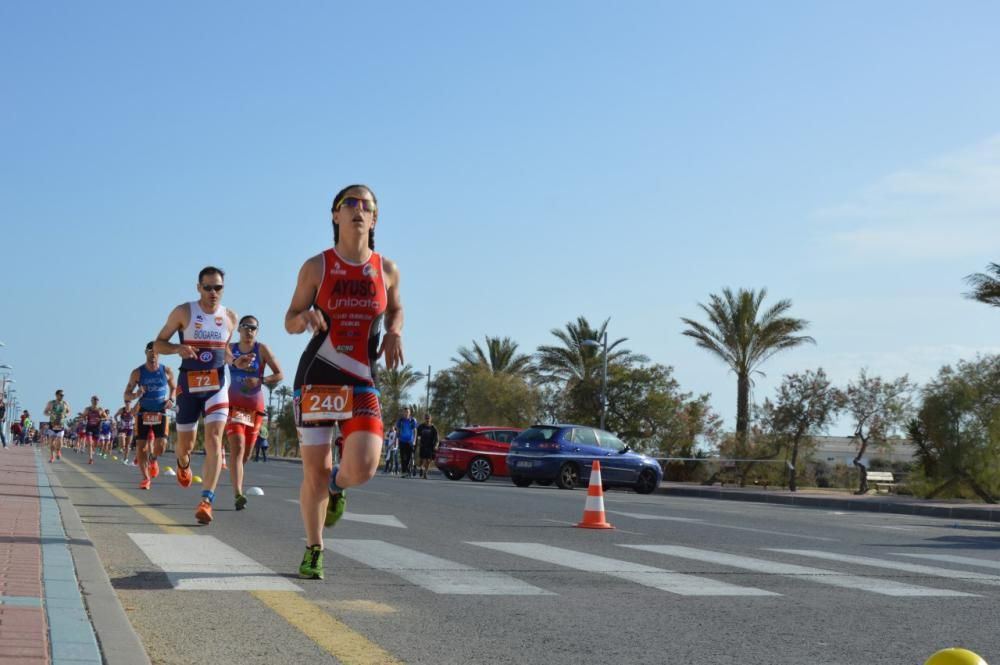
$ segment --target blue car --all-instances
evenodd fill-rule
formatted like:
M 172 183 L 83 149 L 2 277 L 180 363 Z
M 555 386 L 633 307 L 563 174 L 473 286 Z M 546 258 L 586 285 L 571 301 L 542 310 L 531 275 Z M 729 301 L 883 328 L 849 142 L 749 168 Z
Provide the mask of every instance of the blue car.
M 593 459 L 600 461 L 602 486 L 607 487 L 630 487 L 640 494 L 652 493 L 659 485 L 663 475 L 661 466 L 655 459 L 632 451 L 630 447 L 611 433 L 591 427 L 567 424 L 553 425 L 534 425 L 514 438 L 507 457 L 507 466 L 513 483 L 520 487 L 528 487 L 533 481 L 546 486 L 554 481 L 559 488 L 569 489 L 589 483 Z

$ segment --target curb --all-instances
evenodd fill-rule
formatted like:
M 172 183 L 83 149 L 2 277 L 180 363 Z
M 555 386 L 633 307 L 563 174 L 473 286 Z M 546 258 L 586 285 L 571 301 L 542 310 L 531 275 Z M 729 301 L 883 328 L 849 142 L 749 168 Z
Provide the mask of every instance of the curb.
M 84 527 L 76 510 L 62 486 L 57 476 L 45 469 L 61 516 L 67 542 L 73 561 L 81 592 L 104 662 L 109 665 L 150 665 L 150 660 L 142 643 L 128 619 L 93 544 Z
M 1000 506 L 995 508 L 986 506 L 980 507 L 957 505 L 926 504 L 903 500 L 888 501 L 875 499 L 822 497 L 788 493 L 782 494 L 768 494 L 756 492 L 661 484 L 657 493 L 676 496 L 787 505 L 802 507 L 832 509 L 851 511 L 901 514 L 928 517 L 1000 522 Z

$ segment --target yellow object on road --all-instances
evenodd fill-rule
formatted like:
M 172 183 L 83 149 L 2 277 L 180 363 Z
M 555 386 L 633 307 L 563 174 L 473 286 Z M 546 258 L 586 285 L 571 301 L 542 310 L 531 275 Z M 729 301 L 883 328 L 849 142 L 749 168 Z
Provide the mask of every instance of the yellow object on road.
M 924 665 L 989 665 L 980 656 L 968 650 L 961 648 L 949 648 L 938 651 L 934 654 L 926 661 Z

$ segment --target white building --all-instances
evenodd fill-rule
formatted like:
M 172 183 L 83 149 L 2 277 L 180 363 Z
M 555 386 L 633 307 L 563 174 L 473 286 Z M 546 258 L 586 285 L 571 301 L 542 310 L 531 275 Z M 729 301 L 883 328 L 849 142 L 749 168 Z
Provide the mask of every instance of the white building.
M 815 446 L 812 456 L 813 461 L 821 461 L 831 465 L 841 464 L 850 465 L 857 453 L 859 444 L 852 437 L 822 436 L 812 436 Z M 888 447 L 882 448 L 869 445 L 863 458 L 864 463 L 876 458 L 894 462 L 913 463 L 917 450 L 910 440 L 901 438 L 892 438 Z

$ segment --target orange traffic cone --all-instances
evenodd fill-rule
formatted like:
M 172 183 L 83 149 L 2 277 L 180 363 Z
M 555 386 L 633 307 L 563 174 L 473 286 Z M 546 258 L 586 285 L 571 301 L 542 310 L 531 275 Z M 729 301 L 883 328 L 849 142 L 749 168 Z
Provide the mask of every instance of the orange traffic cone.
M 600 464 L 598 460 L 593 460 L 586 502 L 582 521 L 575 526 L 580 528 L 603 529 L 614 529 L 612 525 L 606 521 L 603 497 L 603 489 L 601 477 Z
M 226 456 L 225 450 L 223 448 L 222 453 L 222 462 L 221 466 L 222 470 L 228 470 L 228 466 Z

